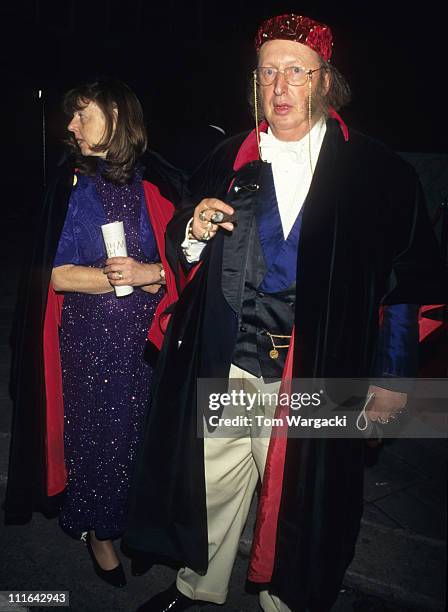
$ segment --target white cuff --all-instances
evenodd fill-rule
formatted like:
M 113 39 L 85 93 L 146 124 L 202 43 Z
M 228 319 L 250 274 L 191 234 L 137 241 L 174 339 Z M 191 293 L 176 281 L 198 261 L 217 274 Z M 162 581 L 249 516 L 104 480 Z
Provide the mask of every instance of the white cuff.
M 188 263 L 196 263 L 200 258 L 202 251 L 207 243 L 200 241 L 193 238 L 189 238 L 189 235 L 193 221 L 192 217 L 187 224 L 185 234 L 185 238 L 181 245 L 185 257 Z

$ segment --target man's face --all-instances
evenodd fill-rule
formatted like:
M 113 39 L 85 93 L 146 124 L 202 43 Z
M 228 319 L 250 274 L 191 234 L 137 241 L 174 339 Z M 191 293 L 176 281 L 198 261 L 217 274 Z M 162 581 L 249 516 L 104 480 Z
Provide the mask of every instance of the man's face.
M 307 81 L 304 85 L 292 85 L 288 84 L 282 72 L 278 72 L 274 82 L 270 85 L 259 87 L 264 114 L 275 137 L 281 140 L 290 141 L 301 139 L 308 132 L 308 106 L 309 86 Z M 307 70 L 319 68 L 320 63 L 318 54 L 308 47 L 293 41 L 277 39 L 264 43 L 260 49 L 258 66 L 275 68 L 282 71 L 289 66 L 298 66 Z M 320 72 L 314 72 L 312 79 L 312 91 L 315 92 L 321 79 Z M 313 116 L 313 120 L 318 118 Z
M 67 127 L 68 131 L 72 132 L 76 140 L 81 152 L 85 156 L 96 156 L 105 157 L 108 151 L 93 151 L 92 147 L 100 143 L 105 133 L 106 123 L 104 114 L 95 102 L 90 101 L 86 106 L 76 111 Z

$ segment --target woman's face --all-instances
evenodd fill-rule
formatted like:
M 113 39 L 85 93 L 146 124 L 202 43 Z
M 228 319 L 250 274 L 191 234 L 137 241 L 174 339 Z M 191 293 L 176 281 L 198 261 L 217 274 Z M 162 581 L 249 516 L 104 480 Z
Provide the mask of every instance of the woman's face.
M 76 111 L 67 127 L 68 131 L 72 132 L 76 140 L 81 152 L 85 156 L 98 156 L 103 158 L 107 156 L 107 151 L 95 151 L 91 148 L 101 142 L 105 133 L 106 125 L 105 117 L 101 109 L 97 106 L 95 102 L 90 101 L 86 106 Z

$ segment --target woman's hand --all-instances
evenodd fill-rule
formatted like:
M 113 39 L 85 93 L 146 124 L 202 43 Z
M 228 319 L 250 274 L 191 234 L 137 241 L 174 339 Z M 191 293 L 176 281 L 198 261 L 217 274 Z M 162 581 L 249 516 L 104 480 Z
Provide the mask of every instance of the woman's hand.
M 207 241 L 214 237 L 219 227 L 226 229 L 229 231 L 233 231 L 234 227 L 233 223 L 229 222 L 214 224 L 210 221 L 211 216 L 217 211 L 220 211 L 230 216 L 233 215 L 234 211 L 232 207 L 220 200 L 215 198 L 205 198 L 196 207 L 194 211 L 193 220 L 191 227 L 191 235 L 197 240 Z
M 120 286 L 129 285 L 135 287 L 142 287 L 146 291 L 152 293 L 156 293 L 162 284 L 165 284 L 165 279 L 161 276 L 162 264 L 158 263 L 141 263 L 130 257 L 113 257 L 106 260 L 106 264 L 103 271 L 112 286 Z

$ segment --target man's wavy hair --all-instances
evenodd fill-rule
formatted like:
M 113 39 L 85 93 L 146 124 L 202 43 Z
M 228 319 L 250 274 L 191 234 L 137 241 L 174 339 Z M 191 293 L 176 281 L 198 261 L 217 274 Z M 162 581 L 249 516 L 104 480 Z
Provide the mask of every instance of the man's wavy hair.
M 313 112 L 317 111 L 328 117 L 330 107 L 337 111 L 341 108 L 349 103 L 351 99 L 351 90 L 349 85 L 345 78 L 334 65 L 321 59 L 320 66 L 321 67 L 318 85 L 312 98 Z M 264 119 L 264 115 L 262 105 L 262 87 L 257 86 L 258 92 L 258 115 L 259 119 Z M 254 99 L 253 92 L 253 83 L 251 82 L 248 88 L 248 99 L 253 116 L 255 117 Z M 327 72 L 329 76 L 329 87 L 326 93 L 324 91 L 324 76 Z
M 63 110 L 70 118 L 76 112 L 84 108 L 92 101 L 99 107 L 105 116 L 106 124 L 104 135 L 101 141 L 92 149 L 97 152 L 107 151 L 107 164 L 103 173 L 105 178 L 116 184 L 124 184 L 129 182 L 133 175 L 138 158 L 145 152 L 147 145 L 147 137 L 142 107 L 137 97 L 126 84 L 114 79 L 104 79 L 86 83 L 67 92 L 63 100 Z M 83 156 L 73 134 L 68 137 L 65 141 L 76 167 L 80 173 L 92 176 L 96 173 L 99 158 L 95 156 Z

